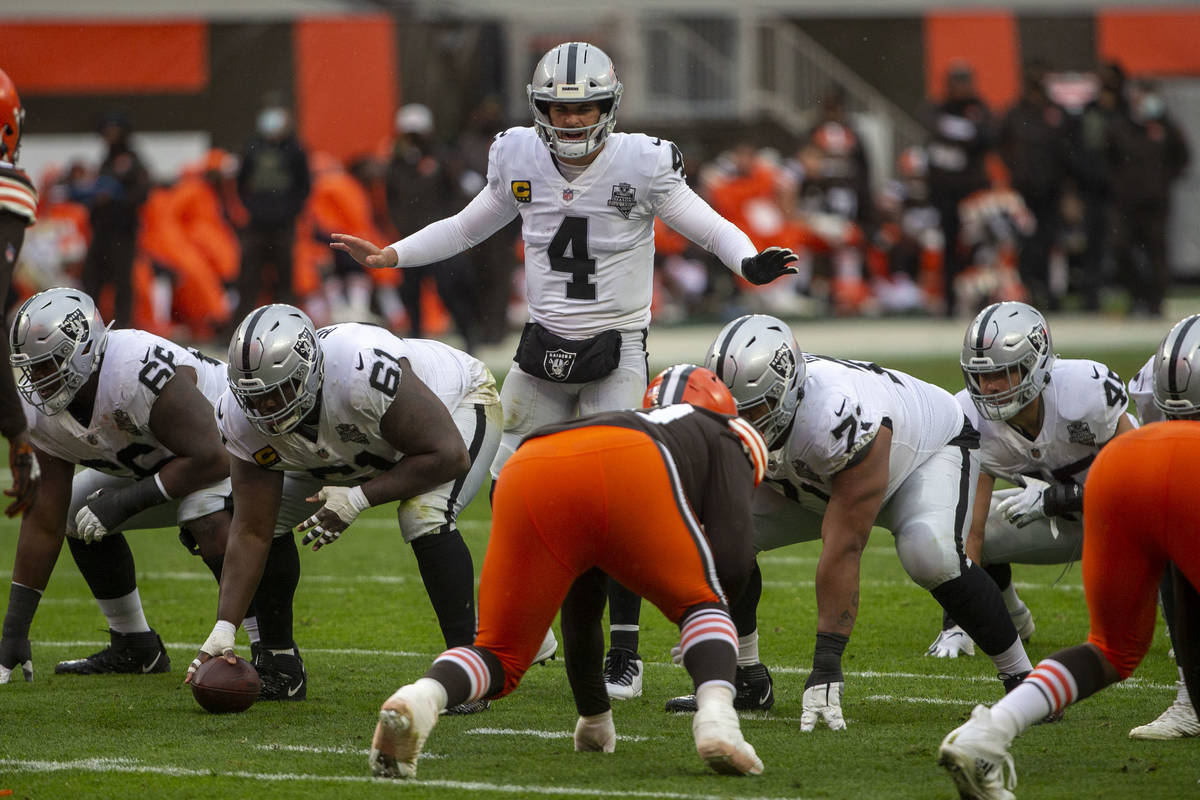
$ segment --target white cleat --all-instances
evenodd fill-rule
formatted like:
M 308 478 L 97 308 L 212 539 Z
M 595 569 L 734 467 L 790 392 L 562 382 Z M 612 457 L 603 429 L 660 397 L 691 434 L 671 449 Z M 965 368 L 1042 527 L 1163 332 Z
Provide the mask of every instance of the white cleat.
M 643 689 L 643 662 L 638 654 L 619 648 L 611 648 L 606 656 L 604 667 L 604 675 L 607 694 L 612 699 L 622 700 L 631 699 L 641 696 Z
M 736 713 L 731 705 L 709 703 L 698 710 L 693 719 L 693 734 L 698 754 L 715 772 L 733 775 L 760 775 L 763 771 L 764 765 L 752 746 L 743 739 Z
M 553 629 L 548 629 L 540 648 L 532 663 L 535 664 L 542 664 L 555 658 L 558 647 L 558 643 L 553 631 Z
M 378 777 L 395 778 L 415 778 L 418 759 L 424 744 L 438 719 L 439 713 L 433 698 L 418 686 L 410 684 L 401 688 L 384 703 L 379 713 L 379 720 L 374 734 L 369 757 L 369 763 L 373 774 Z
M 956 658 L 960 655 L 973 656 L 975 652 L 974 642 L 960 626 L 956 625 L 941 631 L 933 643 L 927 648 L 926 655 L 941 658 Z
M 1022 604 L 1020 609 L 1009 613 L 1017 630 L 1019 637 L 1023 643 L 1028 643 L 1032 636 L 1036 628 L 1032 614 L 1028 607 Z
M 969 800 L 1016 800 L 1013 791 L 1017 782 L 1013 761 L 1007 750 L 1006 737 L 991 724 L 990 709 L 978 704 L 973 711 L 970 720 L 947 735 L 939 748 L 938 764 L 948 770 L 958 790 L 960 797 Z
M 1133 728 L 1129 733 L 1130 738 L 1144 740 L 1170 740 L 1200 736 L 1200 722 L 1187 694 L 1180 683 L 1181 690 L 1173 704 L 1156 719 L 1150 723 Z

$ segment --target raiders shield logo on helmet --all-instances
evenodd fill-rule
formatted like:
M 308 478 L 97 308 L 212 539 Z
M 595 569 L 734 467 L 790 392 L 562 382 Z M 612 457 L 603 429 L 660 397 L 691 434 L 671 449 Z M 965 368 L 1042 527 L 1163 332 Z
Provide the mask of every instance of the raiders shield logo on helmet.
M 60 326 L 63 332 L 69 337 L 77 342 L 83 341 L 88 336 L 89 326 L 86 317 L 81 309 L 74 309 L 64 318 Z
M 779 345 L 772 357 L 770 364 L 770 368 L 785 380 L 791 377 L 795 370 L 796 366 L 794 356 L 789 346 L 785 343 Z
M 547 351 L 544 360 L 544 368 L 546 373 L 552 380 L 565 381 L 569 376 L 576 357 L 575 353 L 559 349 Z

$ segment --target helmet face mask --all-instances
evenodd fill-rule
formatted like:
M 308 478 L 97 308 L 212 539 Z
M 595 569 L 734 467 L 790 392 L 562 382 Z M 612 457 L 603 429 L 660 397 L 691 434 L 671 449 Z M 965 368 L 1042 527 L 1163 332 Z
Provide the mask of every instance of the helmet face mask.
M 278 436 L 294 430 L 318 402 L 323 376 L 323 358 L 311 320 L 299 309 L 288 305 L 276 304 L 259 308 L 246 317 L 235 332 L 229 348 L 228 382 L 232 393 L 252 426 L 265 435 Z
M 583 42 L 571 42 L 558 45 L 547 53 L 536 65 L 531 83 L 527 87 L 527 95 L 535 127 L 541 140 L 555 156 L 568 159 L 583 158 L 599 150 L 615 127 L 617 112 L 623 90 L 610 58 L 597 47 Z M 580 103 L 593 102 L 599 106 L 600 113 L 597 122 L 580 128 L 556 127 L 551 120 L 550 107 L 551 103 Z
M 802 397 L 806 371 L 804 359 L 788 326 L 777 318 L 765 315 L 748 315 L 732 321 L 721 331 L 709 349 L 705 363 L 729 388 L 737 404 L 738 413 L 759 431 L 769 446 L 773 446 L 792 422 Z
M 1182 320 L 1174 326 L 1164 339 L 1156 353 L 1153 364 L 1153 393 L 1155 405 L 1170 419 L 1200 419 L 1200 313 Z
M 967 329 L 960 357 L 966 387 L 976 407 L 984 418 L 996 421 L 1010 420 L 1037 398 L 1048 382 L 1055 358 L 1049 330 L 1041 313 L 1025 303 L 1006 301 L 989 306 L 979 313 Z
M 11 365 L 21 371 L 16 387 L 26 401 L 40 412 L 49 415 L 58 414 L 68 406 L 99 365 L 106 341 L 107 331 L 91 298 L 82 292 L 64 288 L 55 288 L 40 293 L 28 299 L 18 310 L 10 333 Z

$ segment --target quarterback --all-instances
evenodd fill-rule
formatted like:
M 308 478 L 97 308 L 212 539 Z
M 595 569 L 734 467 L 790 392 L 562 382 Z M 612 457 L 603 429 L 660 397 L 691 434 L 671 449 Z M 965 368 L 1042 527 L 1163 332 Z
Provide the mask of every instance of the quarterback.
M 307 315 L 291 305 L 275 304 L 255 309 L 236 329 L 229 350 L 228 387 L 215 405 L 216 422 L 230 457 L 235 508 L 216 624 L 188 675 L 207 658 L 233 653 L 235 624 L 253 599 L 256 609 L 280 609 L 284 624 L 270 630 L 263 626 L 261 646 L 253 652 L 266 691 L 296 701 L 306 697 L 307 675 L 292 635 L 291 606 L 301 570 L 292 528 L 296 527 L 315 551 L 335 541 L 367 507 L 401 501 L 397 511 L 401 535 L 411 546 L 448 648 L 471 643 L 475 632 L 474 573 L 470 553 L 457 528 L 457 514 L 472 500 L 485 479 L 500 438 L 501 412 L 493 377 L 482 361 L 435 341 L 398 338 L 376 326 L 348 323 L 315 330 Z
M 178 526 L 181 540 L 220 579 L 229 519 L 228 461 L 212 418 L 212 404 L 222 390 L 224 365 L 141 330 L 107 330 L 89 296 L 74 289 L 54 288 L 31 297 L 19 308 L 11 330 L 12 364 L 20 370 L 20 390 L 33 447 L 42 471 L 41 487 L 21 524 L 12 576 L 12 588 L 0 646 L 0 683 L 7 682 L 19 663 L 27 681 L 33 677 L 28 629 L 66 537 L 73 557 L 108 622 L 111 645 L 92 656 L 58 663 L 54 672 L 74 674 L 167 672 L 171 663 L 158 636 L 147 623 L 137 589 L 133 556 L 122 530 Z M 245 621 L 253 638 L 254 623 Z
M 1116 438 L 1097 455 L 1086 482 L 1082 574 L 1091 625 L 1086 643 L 1062 649 L 1040 662 L 1022 684 L 992 707 L 976 706 L 967 722 L 947 735 L 939 748 L 939 763 L 948 770 L 962 797 L 983 800 L 1013 800 L 1016 778 L 1009 747 L 1013 739 L 1043 718 L 1130 676 L 1148 652 L 1154 633 L 1158 587 L 1165 576 L 1173 585 L 1176 654 L 1194 706 L 1200 684 L 1200 516 L 1195 499 L 1196 476 L 1200 471 L 1200 319 L 1196 314 L 1174 325 L 1153 357 L 1153 401 L 1168 421 L 1147 425 Z
M 1082 551 L 1084 481 L 1096 455 L 1114 437 L 1137 427 L 1127 411 L 1127 397 L 1121 378 L 1106 365 L 1086 359 L 1056 359 L 1052 338 L 1043 315 L 1025 303 L 1009 301 L 992 304 L 978 314 L 966 331 L 959 361 L 967 386 L 955 396 L 981 437 L 981 466 L 966 554 L 985 568 L 999 586 L 1022 640 L 1028 641 L 1035 628 L 1032 615 L 1012 584 L 1011 563 L 1064 564 L 1077 559 Z M 971 639 L 945 614 L 943 629 L 926 654 L 943 657 L 974 653 Z M 1016 488 L 993 490 L 998 477 L 1016 484 Z
M 764 550 L 819 538 L 823 544 L 816 571 L 817 629 L 813 666 L 804 690 L 801 730 L 811 731 L 821 719 L 836 731 L 846 727 L 840 702 L 844 683 L 841 659 L 856 621 L 861 553 L 874 524 L 891 530 L 899 560 L 911 578 L 960 621 L 994 662 L 1007 689 L 1019 682 L 1031 665 L 994 581 L 964 555 L 963 542 L 979 469 L 979 436 L 949 392 L 905 374 L 869 363 L 801 353 L 787 324 L 773 317 L 752 314 L 730 322 L 711 344 L 705 362 L 730 388 L 741 415 L 761 432 L 771 451 L 767 480 L 754 497 L 755 547 Z M 749 591 L 742 597 L 752 608 L 757 599 Z M 735 619 L 743 615 L 735 601 Z
M 749 238 L 705 203 L 685 182 L 683 155 L 672 142 L 638 133 L 614 133 L 623 89 L 610 58 L 596 46 L 572 41 L 554 47 L 539 61 L 527 90 L 534 126 L 512 128 L 497 135 L 490 150 L 486 187 L 457 215 L 438 221 L 384 249 L 346 234 L 333 234 L 332 247 L 349 253 L 367 267 L 410 267 L 440 262 L 483 241 L 520 214 L 525 248 L 525 279 L 530 321 L 525 326 L 512 368 L 503 383 L 504 433 L 491 473 L 496 477 L 521 440 L 536 427 L 606 410 L 636 408 L 647 383 L 646 338 L 651 312 L 655 217 L 714 254 L 731 270 L 756 285 L 796 271 L 788 265 L 797 258 L 790 250 L 773 247 L 757 253 Z M 610 689 L 617 698 L 640 695 L 641 665 L 637 657 L 637 600 L 623 593 L 612 598 L 613 651 L 609 655 Z

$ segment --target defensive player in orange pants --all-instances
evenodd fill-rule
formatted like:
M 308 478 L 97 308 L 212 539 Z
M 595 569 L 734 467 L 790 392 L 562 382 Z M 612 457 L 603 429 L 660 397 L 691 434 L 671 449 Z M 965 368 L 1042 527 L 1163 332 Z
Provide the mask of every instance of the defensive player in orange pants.
M 698 753 L 716 772 L 759 775 L 764 765 L 744 739 L 732 704 L 738 639 L 729 615 L 726 591 L 740 593 L 753 567 L 750 497 L 766 471 L 766 446 L 750 425 L 737 418 L 732 396 L 713 372 L 690 365 L 677 365 L 661 373 L 647 388 L 643 411 L 607 412 L 541 428 L 528 436 L 500 472 L 494 496 L 492 532 L 480 579 L 479 624 L 474 646 L 452 648 L 439 656 L 422 679 L 401 688 L 382 705 L 369 762 L 378 777 L 415 777 L 417 758 L 442 709 L 483 698 L 498 698 L 515 690 L 561 605 L 566 671 L 579 715 L 574 737 L 575 750 L 613 752 L 616 735 L 602 671 L 604 647 L 602 624 L 607 574 L 657 606 L 680 629 L 683 662 L 695 682 L 698 708 L 692 727 Z
M 1090 615 L 1088 643 L 1061 650 L 1039 663 L 1020 685 L 990 709 L 977 705 L 969 721 L 946 736 L 939 750 L 939 762 L 949 770 L 962 797 L 983 800 L 1012 800 L 1016 779 L 1008 747 L 1013 738 L 1047 716 L 1131 675 L 1150 648 L 1155 624 L 1157 591 L 1165 570 L 1172 570 L 1176 596 L 1175 626 L 1177 656 L 1194 705 L 1200 695 L 1200 549 L 1200 507 L 1194 498 L 1200 478 L 1200 315 L 1193 315 L 1173 326 L 1154 358 L 1154 399 L 1169 421 L 1151 424 L 1112 440 L 1096 457 L 1085 486 L 1082 574 Z

